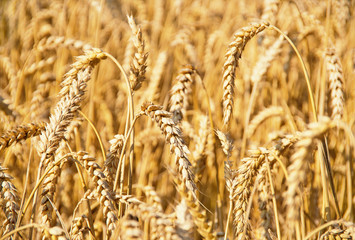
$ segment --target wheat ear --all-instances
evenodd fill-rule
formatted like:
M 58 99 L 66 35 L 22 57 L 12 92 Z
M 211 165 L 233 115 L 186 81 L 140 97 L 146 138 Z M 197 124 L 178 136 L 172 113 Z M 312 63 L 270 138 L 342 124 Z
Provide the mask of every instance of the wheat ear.
M 23 74 L 26 76 L 31 75 L 38 71 L 40 71 L 45 68 L 53 65 L 57 58 L 56 56 L 52 56 L 46 59 L 41 60 L 38 62 L 36 62 L 27 67 L 23 70 Z
M 72 85 L 73 80 L 77 78 L 77 75 L 79 71 L 83 71 L 87 68 L 92 68 L 97 65 L 100 61 L 106 59 L 107 57 L 105 53 L 101 50 L 97 48 L 92 48 L 92 49 L 85 51 L 85 54 L 78 57 L 77 58 L 75 62 L 71 65 L 71 69 L 65 74 L 64 79 L 61 84 L 62 88 L 59 94 L 62 97 L 68 94 L 70 86 Z
M 82 41 L 68 38 L 66 38 L 63 36 L 50 36 L 49 38 L 45 38 L 41 40 L 38 44 L 37 49 L 39 52 L 43 52 L 52 50 L 56 50 L 59 47 L 73 48 L 79 50 L 83 51 L 92 49 L 93 47 L 89 44 Z
M 178 172 L 181 179 L 186 185 L 187 189 L 191 191 L 194 195 L 196 188 L 194 181 L 194 175 L 190 168 L 191 164 L 188 158 L 189 151 L 183 140 L 181 136 L 181 131 L 172 119 L 172 113 L 162 110 L 162 107 L 155 105 L 151 103 L 146 103 L 141 106 L 142 111 L 154 121 L 156 122 L 164 134 L 167 142 L 170 144 L 170 150 L 175 153 L 175 162 L 178 168 Z
M 312 146 L 313 140 L 322 137 L 325 132 L 329 130 L 332 126 L 331 122 L 329 118 L 323 117 L 316 123 L 312 123 L 308 125 L 308 129 L 300 134 L 300 139 L 295 145 L 295 151 L 290 159 L 291 164 L 287 169 L 289 176 L 287 180 L 287 184 L 288 188 L 285 194 L 285 204 L 287 207 L 287 221 L 290 226 L 294 227 L 300 216 L 299 213 L 300 207 L 302 203 L 302 197 L 299 193 L 299 189 L 300 185 L 304 182 L 306 178 L 306 174 L 307 164 L 306 158 L 312 150 Z
M 281 51 L 281 47 L 284 40 L 284 37 L 281 35 L 267 50 L 258 60 L 253 69 L 253 71 L 251 77 L 251 81 L 255 84 L 260 81 L 265 74 L 269 68 L 273 60 L 279 55 Z
M 113 185 L 114 175 L 116 172 L 118 164 L 119 156 L 120 152 L 121 153 L 124 142 L 125 139 L 123 135 L 119 134 L 118 134 L 114 136 L 114 137 L 110 142 L 111 146 L 110 147 L 109 152 L 106 157 L 106 161 L 104 164 L 104 173 L 106 174 L 108 183 L 112 185 Z
M 143 239 L 143 232 L 142 232 L 138 217 L 129 211 L 128 211 L 122 219 L 122 222 L 119 229 L 119 235 L 120 239 L 135 240 Z M 113 238 L 118 239 L 117 232 L 116 230 Z
M 332 112 L 331 117 L 334 120 L 338 120 L 342 119 L 344 104 L 343 81 L 343 75 L 342 66 L 339 58 L 336 54 L 334 48 L 329 48 L 326 53 L 326 67 L 329 74 L 329 80 L 330 98 L 331 104 L 330 102 Z
M 187 240 L 192 240 L 192 239 L 194 224 L 192 217 L 188 209 L 188 207 L 185 199 L 182 199 L 178 205 L 177 205 L 175 210 L 176 218 L 176 230 L 178 235 Z
M 5 202 L 2 204 L 6 219 L 4 221 L 2 226 L 4 230 L 3 235 L 15 229 L 16 222 L 17 222 L 19 208 L 18 201 L 19 203 L 19 198 L 17 195 L 17 190 L 16 188 L 11 181 L 13 177 L 5 172 L 6 169 L 0 166 L 0 188 L 1 200 Z
M 107 229 L 107 233 L 108 239 L 112 234 L 116 227 L 117 216 L 116 216 L 114 204 L 115 200 L 112 191 L 111 191 L 105 175 L 101 170 L 101 168 L 96 162 L 95 158 L 89 156 L 86 152 L 81 151 L 76 154 L 75 158 L 82 162 L 84 167 L 89 174 L 93 181 L 95 185 L 96 192 L 98 195 L 98 199 L 100 204 L 103 208 L 103 214 L 106 220 Z
M 45 128 L 46 123 L 42 122 L 40 123 L 32 123 L 24 125 L 18 126 L 15 129 L 9 130 L 4 133 L 0 136 L 0 151 L 12 145 L 13 144 L 32 137 L 39 135 Z
M 291 135 L 291 136 L 280 140 L 277 144 L 269 149 L 261 148 L 257 150 L 249 151 L 249 157 L 244 158 L 241 160 L 242 164 L 233 175 L 235 176 L 231 184 L 231 193 L 233 201 L 234 208 L 233 212 L 234 218 L 234 226 L 236 235 L 236 239 L 240 240 L 243 239 L 243 233 L 245 238 L 246 239 L 250 239 L 250 229 L 246 213 L 249 197 L 250 199 L 251 189 L 254 184 L 254 178 L 259 172 L 266 158 L 267 158 L 271 165 L 275 160 L 275 156 L 280 156 L 284 150 L 290 147 L 298 138 Z M 244 233 L 244 227 L 247 231 Z
M 73 67 L 68 73 L 64 81 L 65 84 L 71 84 L 68 86 L 64 85 L 61 93 L 66 92 L 58 103 L 50 120 L 46 127 L 46 131 L 43 132 L 40 137 L 39 148 L 39 153 L 41 156 L 41 166 L 39 172 L 41 171 L 42 166 L 49 168 L 51 167 L 52 160 L 61 140 L 62 140 L 67 129 L 74 117 L 74 114 L 79 108 L 84 95 L 87 84 L 91 77 L 91 73 L 93 66 L 106 56 L 98 49 L 94 49 L 90 51 L 87 51 L 85 56 L 79 57 L 77 62 L 72 65 Z M 42 193 L 41 210 L 42 220 L 47 226 L 51 226 L 51 219 L 50 215 L 52 211 L 52 207 L 50 201 L 53 201 L 57 180 L 60 174 L 59 168 L 56 165 L 50 172 L 44 182 L 44 188 Z
M 146 64 L 148 54 L 144 52 L 145 50 L 145 46 L 140 27 L 137 26 L 132 16 L 128 16 L 127 15 L 129 24 L 132 30 L 133 35 L 134 35 L 132 39 L 135 47 L 136 47 L 137 51 L 134 56 L 131 63 L 130 70 L 129 78 L 131 85 L 132 90 L 136 91 L 137 90 L 141 87 L 142 83 L 145 79 L 145 74 L 147 65 Z
M 176 82 L 171 91 L 170 106 L 170 110 L 173 114 L 173 118 L 175 122 L 180 122 L 183 117 L 185 114 L 188 107 L 188 98 L 191 93 L 192 89 L 192 85 L 194 81 L 192 77 L 195 72 L 196 72 L 195 68 L 191 65 L 187 65 L 182 69 L 180 70 L 179 74 L 176 78 Z
M 188 207 L 188 210 L 192 216 L 193 221 L 197 227 L 197 230 L 201 235 L 204 239 L 217 239 L 216 234 L 213 230 L 212 222 L 208 220 L 206 210 L 202 208 L 201 204 L 193 195 L 191 191 L 187 191 L 186 186 L 183 182 L 178 179 L 175 180 L 175 181 L 177 185 L 177 188 L 179 192 L 183 198 L 185 200 Z
M 223 107 L 224 123 L 225 125 L 229 124 L 232 113 L 233 105 L 233 100 L 235 80 L 235 72 L 238 65 L 238 61 L 241 57 L 243 51 L 245 47 L 249 40 L 257 34 L 263 31 L 269 24 L 265 22 L 259 23 L 253 23 L 246 27 L 242 28 L 235 33 L 233 41 L 228 45 L 227 51 L 225 55 L 225 60 L 223 68 Z
M 282 108 L 283 107 L 276 106 L 272 106 L 263 110 L 256 115 L 252 120 L 248 126 L 247 132 L 247 136 L 250 137 L 253 135 L 260 124 L 269 118 L 273 117 L 274 116 L 279 116 L 283 114 L 284 112 Z

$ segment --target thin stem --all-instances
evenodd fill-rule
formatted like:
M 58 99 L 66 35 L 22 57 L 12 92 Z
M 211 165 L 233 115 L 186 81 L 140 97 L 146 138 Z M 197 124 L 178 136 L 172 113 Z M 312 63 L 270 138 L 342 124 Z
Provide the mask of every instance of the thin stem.
M 332 220 L 334 221 L 330 221 L 322 225 L 315 229 L 307 235 L 304 239 L 304 240 L 308 240 L 309 239 L 315 234 L 330 226 L 334 224 L 338 224 L 343 222 L 343 220 Z
M 280 228 L 278 216 L 277 204 L 276 201 L 275 192 L 272 180 L 271 172 L 268 160 L 267 162 L 267 169 L 268 175 L 272 197 L 274 212 L 275 221 L 277 234 L 278 239 L 282 239 L 281 237 L 281 233 Z
M 101 137 L 98 132 L 96 128 L 92 122 L 82 111 L 78 110 L 79 113 L 87 120 L 89 124 L 92 128 L 94 130 L 95 134 L 96 135 L 100 145 L 101 150 L 103 157 L 104 163 L 106 160 L 106 156 L 104 147 L 102 141 Z
M 39 180 L 36 182 L 36 186 L 35 187 L 32 191 L 27 201 L 21 214 L 23 217 L 26 212 L 30 202 L 37 191 L 40 185 L 46 176 L 52 169 L 55 166 L 61 163 L 61 161 L 67 157 L 68 156 L 65 156 L 56 161 L 53 165 L 49 167 Z
M 253 86 L 251 96 L 249 102 L 245 120 L 244 129 L 243 133 L 241 151 L 240 156 L 241 160 L 244 156 L 246 147 L 247 132 L 248 126 L 250 119 L 251 112 L 253 108 L 253 104 L 256 97 L 256 93 L 258 88 L 258 82 L 256 82 Z
M 220 184 L 219 177 L 219 165 L 217 161 L 217 158 L 214 158 L 214 167 L 216 171 L 216 176 L 217 204 L 217 216 L 220 229 L 223 229 L 223 225 L 222 208 L 222 198 L 220 193 L 219 184 Z M 213 146 L 215 142 L 214 125 L 213 123 L 212 112 L 210 102 L 210 98 L 208 92 L 202 79 L 200 76 L 200 74 L 197 74 L 197 78 L 198 78 L 204 90 L 207 102 L 209 118 L 212 135 L 213 142 Z
M 119 162 L 119 166 L 122 161 L 125 150 L 127 143 L 128 138 L 132 131 L 135 123 L 136 121 L 142 114 L 138 114 L 134 119 L 125 139 L 124 142 L 120 155 Z M 113 188 L 113 192 L 115 192 L 117 188 L 118 182 L 118 178 L 120 169 L 118 168 L 117 167 L 116 174 Z
M 28 228 L 34 228 L 47 229 L 47 226 L 41 224 L 31 223 L 26 225 L 25 225 L 17 228 L 9 232 L 1 237 L 0 240 L 4 240 L 6 239 L 12 235 L 20 231 L 24 230 Z
M 88 188 L 85 182 L 83 174 L 79 166 L 79 163 L 76 161 L 74 161 L 76 168 L 79 174 L 79 176 L 84 192 L 87 192 L 88 190 Z M 85 200 L 88 211 L 88 216 L 89 226 L 94 232 L 94 228 L 92 212 L 90 203 L 88 199 Z M 73 154 L 73 152 L 69 144 L 66 141 L 66 146 L 67 146 L 71 154 Z M 95 130 L 96 132 L 96 129 Z
M 228 215 L 225 229 L 225 233 L 224 240 L 227 240 L 228 233 L 229 223 L 233 207 L 233 202 L 234 201 L 230 200 L 230 205 Z
M 131 167 L 133 167 L 134 149 L 134 129 L 132 129 L 133 124 L 134 120 L 134 110 L 133 99 L 133 95 L 130 83 L 126 73 L 125 72 L 122 66 L 111 54 L 107 53 L 105 53 L 107 57 L 111 59 L 116 65 L 119 69 L 123 75 L 127 86 L 128 94 L 129 92 L 128 102 L 130 107 L 128 112 L 127 113 L 129 117 L 131 127 L 130 132 L 132 132 L 132 135 L 130 141 L 131 146 L 130 149 L 130 164 L 129 168 L 128 187 L 128 194 L 130 194 L 132 190 L 132 178 Z M 126 135 L 126 139 L 129 134 L 124 134 Z M 127 127 L 126 126 L 125 132 L 127 131 Z M 116 185 L 116 180 L 115 183 Z
M 314 98 L 311 86 L 310 81 L 309 75 L 304 62 L 299 52 L 294 44 L 291 39 L 278 28 L 276 26 L 270 25 L 270 28 L 275 30 L 283 36 L 289 43 L 295 52 L 297 56 L 300 61 L 304 74 L 306 79 L 307 87 L 311 104 L 312 107 L 313 117 L 316 122 L 318 121 L 316 108 L 314 100 Z

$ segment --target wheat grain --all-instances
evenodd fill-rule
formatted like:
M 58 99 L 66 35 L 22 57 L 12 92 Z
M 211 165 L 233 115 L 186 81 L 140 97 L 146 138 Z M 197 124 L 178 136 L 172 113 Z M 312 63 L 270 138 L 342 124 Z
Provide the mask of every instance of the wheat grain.
M 128 211 L 123 218 L 122 221 L 120 232 L 120 237 L 121 239 L 134 240 L 142 239 L 143 235 L 141 228 L 140 230 L 140 225 L 137 217 L 133 215 Z M 117 238 L 116 235 L 115 238 Z

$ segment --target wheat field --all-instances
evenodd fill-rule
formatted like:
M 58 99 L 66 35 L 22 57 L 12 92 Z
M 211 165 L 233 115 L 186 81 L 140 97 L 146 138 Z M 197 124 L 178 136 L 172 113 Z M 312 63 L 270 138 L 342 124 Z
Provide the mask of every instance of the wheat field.
M 347 0 L 90 0 L 27 0 L 1 0 L 0 5 L 0 191 L 0 239 L 107 239 L 185 239 L 189 240 L 208 239 L 224 240 L 261 239 L 270 240 L 355 239 L 355 178 L 354 174 L 355 140 L 355 1 Z

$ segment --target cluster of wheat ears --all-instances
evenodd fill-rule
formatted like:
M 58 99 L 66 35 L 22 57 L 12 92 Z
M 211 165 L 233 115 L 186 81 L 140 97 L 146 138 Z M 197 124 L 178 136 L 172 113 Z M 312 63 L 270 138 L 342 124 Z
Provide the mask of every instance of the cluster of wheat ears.
M 355 2 L 350 0 L 133 0 L 28 0 L 0 0 L 0 144 L 0 239 L 220 239 L 279 239 L 355 239 L 355 178 L 354 174 L 355 136 Z

